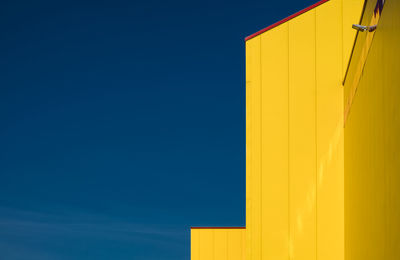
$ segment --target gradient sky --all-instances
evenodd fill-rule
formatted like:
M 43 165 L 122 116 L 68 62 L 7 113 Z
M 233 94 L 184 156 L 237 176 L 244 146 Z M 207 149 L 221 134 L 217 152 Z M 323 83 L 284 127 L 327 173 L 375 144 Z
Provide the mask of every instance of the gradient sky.
M 315 2 L 315 0 L 289 1 L 248 0 L 244 1 L 158 1 L 154 0 L 140 1 L 36 1 L 2 0 L 0 6 L 0 260 L 53 260 L 80 259 L 190 260 L 190 226 L 245 226 L 245 72 L 244 37 Z

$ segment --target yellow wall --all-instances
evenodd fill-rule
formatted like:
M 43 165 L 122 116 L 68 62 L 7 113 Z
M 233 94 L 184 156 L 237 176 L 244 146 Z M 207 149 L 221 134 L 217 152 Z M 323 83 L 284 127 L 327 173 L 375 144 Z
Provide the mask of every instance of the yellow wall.
M 381 259 L 400 259 L 400 95 L 400 36 L 399 32 L 400 24 L 400 2 L 395 0 L 386 0 L 384 8 L 366 60 L 365 66 L 351 106 L 345 128 L 345 237 L 346 259 L 356 260 Z M 358 63 L 360 57 L 359 53 L 364 45 L 367 37 L 364 32 L 358 39 L 352 64 Z M 364 15 L 363 24 L 368 24 L 376 1 L 369 1 Z M 346 79 L 345 88 L 348 96 L 351 82 Z M 348 78 L 353 76 L 358 66 L 354 65 L 353 69 Z
M 246 42 L 246 115 L 247 119 L 246 136 L 247 165 L 246 172 L 246 259 L 252 260 L 267 259 L 344 259 L 344 228 L 343 123 L 343 89 L 341 85 L 347 65 L 346 57 L 350 55 L 353 44 L 355 33 L 351 28 L 352 23 L 359 23 L 364 0 L 352 1 L 332 0 L 305 13 Z
M 359 22 L 364 0 L 331 0 L 311 10 L 251 39 L 246 42 L 246 229 L 192 229 L 191 238 L 191 260 L 234 259 L 259 260 L 263 259 L 336 260 L 344 259 L 344 186 L 343 93 L 342 83 L 356 34 L 351 25 Z
M 226 228 L 199 228 L 201 229 L 191 228 L 191 260 L 243 260 L 245 252 L 245 229 L 236 228 L 232 229 Z
M 381 17 L 372 15 L 376 1 L 366 1 L 365 9 L 363 0 L 331 0 L 293 19 L 246 41 L 246 229 L 209 228 L 191 229 L 191 260 L 244 260 L 279 259 L 330 260 L 400 259 L 400 78 L 400 35 L 400 1 L 387 0 Z M 355 32 L 350 25 L 359 22 L 362 9 L 364 13 L 361 25 L 373 25 L 379 21 L 377 30 L 372 33 L 359 33 L 354 44 Z

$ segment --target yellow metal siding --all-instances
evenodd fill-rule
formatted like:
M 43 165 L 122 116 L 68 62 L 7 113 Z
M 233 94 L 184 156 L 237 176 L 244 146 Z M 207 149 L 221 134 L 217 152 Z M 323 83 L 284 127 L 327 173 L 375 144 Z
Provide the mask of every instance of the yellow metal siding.
M 191 260 L 244 260 L 245 254 L 245 229 L 232 229 L 218 228 L 216 229 L 210 228 L 203 229 L 191 229 Z
M 289 219 L 288 206 L 288 104 L 288 24 L 284 24 L 261 36 L 261 87 L 262 91 L 261 96 L 262 100 L 261 109 L 262 123 L 261 121 L 262 134 L 261 139 L 262 151 L 261 155 L 262 163 L 262 175 L 261 180 L 262 188 L 261 209 L 262 227 L 262 238 L 261 242 L 263 259 L 288 260 L 288 234 L 289 230 L 288 223 Z
M 199 260 L 213 260 L 214 258 L 215 245 L 214 236 L 214 230 L 210 229 L 204 229 L 199 232 L 200 249 Z
M 247 66 L 246 85 L 246 98 L 247 102 L 246 109 L 246 133 L 246 210 L 246 235 L 248 239 L 246 246 L 247 259 L 260 259 L 261 255 L 261 181 L 261 81 L 260 52 L 261 48 L 260 43 L 261 38 L 257 37 L 246 42 L 246 62 Z
M 227 245 L 228 249 L 227 254 L 227 259 L 230 260 L 244 260 L 245 258 L 245 229 L 231 229 L 233 230 L 228 230 L 227 241 L 228 241 Z M 220 259 L 215 259 L 218 260 Z
M 344 259 L 344 177 L 343 92 L 342 83 L 356 32 L 351 27 L 352 23 L 358 23 L 361 14 L 363 0 L 331 0 L 247 41 L 246 46 L 246 229 L 237 230 L 221 229 L 192 229 L 192 247 L 191 256 L 193 260 L 234 259 L 259 260 L 263 259 L 336 260 Z
M 343 113 L 343 91 L 342 84 L 344 69 L 348 64 L 344 60 L 347 52 L 351 53 L 355 32 L 351 27 L 350 19 L 359 21 L 364 1 L 352 1 L 346 4 L 341 0 L 332 0 L 301 15 L 246 42 L 246 97 L 247 135 L 246 139 L 247 181 L 246 259 L 344 259 L 344 238 Z
M 343 90 L 341 85 L 342 79 L 342 22 L 341 15 L 342 1 L 330 1 L 316 10 L 316 83 L 317 87 L 316 98 L 316 108 L 317 172 L 317 259 L 329 260 L 344 259 L 344 210 L 343 139 Z
M 355 260 L 382 259 L 400 259 L 400 142 L 400 82 L 399 78 L 400 72 L 399 62 L 400 58 L 400 38 L 399 34 L 400 22 L 400 2 L 395 0 L 387 0 L 370 48 L 362 74 L 349 113 L 345 128 L 345 222 L 346 258 Z M 367 6 L 363 23 L 368 23 L 373 13 L 374 3 L 370 2 Z M 362 46 L 357 51 L 361 50 L 366 40 L 366 36 L 356 42 Z M 355 54 L 351 62 L 357 64 L 360 55 Z M 349 89 L 351 81 L 346 81 L 345 88 Z
M 200 235 L 198 231 L 192 229 L 191 232 L 191 253 L 191 260 L 199 260 L 200 258 Z
M 214 259 L 219 260 L 228 260 L 228 254 L 227 256 L 228 248 L 228 243 L 227 239 L 228 235 L 228 230 L 222 229 L 223 230 L 218 230 L 218 232 L 213 231 L 214 233 Z
M 316 209 L 315 205 L 316 201 L 316 161 L 315 118 L 316 114 L 315 107 L 315 94 L 316 90 L 315 83 L 315 9 L 289 22 L 289 176 L 289 191 L 290 245 L 290 256 L 294 259 L 307 259 L 311 260 L 316 258 Z

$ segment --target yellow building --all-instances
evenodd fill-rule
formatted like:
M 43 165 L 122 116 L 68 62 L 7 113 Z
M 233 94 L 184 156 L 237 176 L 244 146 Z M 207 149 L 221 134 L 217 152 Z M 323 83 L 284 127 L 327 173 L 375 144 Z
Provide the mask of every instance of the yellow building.
M 400 72 L 400 3 L 395 0 L 324 0 L 246 38 L 246 228 L 191 228 L 191 260 L 230 260 L 243 259 L 250 260 L 273 259 L 329 260 L 348 259 L 400 259 L 400 81 L 397 76 Z M 352 29 L 353 23 L 368 26 L 364 32 Z

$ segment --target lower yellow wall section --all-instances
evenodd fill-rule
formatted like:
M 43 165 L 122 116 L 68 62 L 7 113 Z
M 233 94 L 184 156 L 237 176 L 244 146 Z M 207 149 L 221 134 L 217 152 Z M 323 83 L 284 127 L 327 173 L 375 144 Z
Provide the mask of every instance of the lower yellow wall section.
M 245 228 L 191 228 L 191 260 L 245 260 Z

